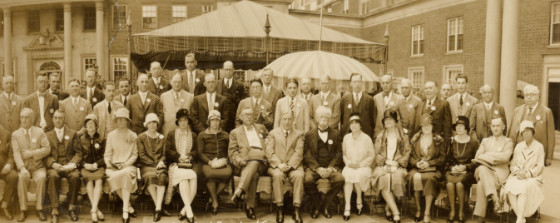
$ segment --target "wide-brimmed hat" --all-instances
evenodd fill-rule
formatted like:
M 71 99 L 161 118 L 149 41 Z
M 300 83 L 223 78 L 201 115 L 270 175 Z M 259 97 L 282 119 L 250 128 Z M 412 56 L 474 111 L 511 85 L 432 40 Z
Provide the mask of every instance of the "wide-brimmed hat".
M 115 114 L 114 119 L 120 118 L 124 118 L 130 121 L 130 119 L 129 114 L 130 114 L 128 109 L 124 108 L 120 108 L 113 114 Z
M 386 110 L 383 114 L 383 117 L 382 122 L 384 126 L 384 123 L 385 119 L 390 118 L 391 118 L 396 122 L 394 123 L 398 123 L 398 116 L 396 111 L 391 109 Z
M 519 131 L 522 132 L 527 128 L 533 129 L 533 134 L 535 129 L 533 122 L 532 124 L 532 122 L 528 120 L 525 120 L 521 122 L 520 125 Z
M 188 120 L 189 115 L 189 111 L 186 109 L 179 109 L 176 114 L 176 124 L 178 127 L 178 120 L 181 118 L 187 118 Z
M 85 118 L 84 122 L 84 126 L 86 125 L 88 121 L 93 120 L 95 123 L 97 127 L 98 125 L 98 118 L 95 114 L 91 113 L 93 114 L 88 114 Z
M 464 125 L 465 129 L 469 128 L 469 119 L 465 116 L 458 116 L 455 123 L 452 126 L 453 131 L 456 131 L 456 125 L 460 124 Z
M 432 116 L 428 114 L 425 114 L 421 116 L 420 121 L 420 125 L 422 126 L 430 124 L 428 125 L 434 125 Z
M 150 122 L 154 122 L 154 121 L 158 123 L 159 125 L 159 120 L 158 116 L 154 113 L 150 113 L 146 115 L 145 122 L 143 123 L 144 127 L 148 128 L 147 127 L 147 126 Z
M 221 120 L 221 116 L 220 112 L 216 110 L 213 110 L 209 112 L 207 120 L 208 124 L 207 122 L 208 125 L 210 121 L 214 119 L 216 119 Z

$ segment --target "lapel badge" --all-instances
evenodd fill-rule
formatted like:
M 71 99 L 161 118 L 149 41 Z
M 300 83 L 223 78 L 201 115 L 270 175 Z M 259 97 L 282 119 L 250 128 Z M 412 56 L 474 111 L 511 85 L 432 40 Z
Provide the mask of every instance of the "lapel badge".
M 51 108 L 49 111 L 50 113 L 54 113 L 54 109 Z
M 325 101 L 324 100 L 323 105 L 327 106 L 329 104 L 327 103 L 329 102 Z
M 15 103 L 17 102 L 13 101 L 10 103 L 14 106 L 17 104 Z
M 31 141 L 32 143 L 36 143 L 37 141 L 37 139 L 36 138 L 32 138 Z
M 352 109 L 352 104 L 348 104 L 348 109 Z
M 332 145 L 333 143 L 333 142 L 330 138 L 328 141 L 328 144 Z
M 64 139 L 67 140 L 69 140 L 69 136 L 67 135 L 65 135 Z
M 93 102 L 97 102 L 97 100 L 94 96 L 92 99 Z
M 95 143 L 94 147 L 97 149 L 99 149 L 100 145 L 97 143 Z
M 214 105 L 215 107 L 219 107 L 219 103 L 217 102 L 215 102 Z
M 435 111 L 436 109 L 436 107 L 432 105 L 431 108 L 432 111 Z
M 540 121 L 541 120 L 541 116 L 539 115 L 537 115 L 536 118 L 536 120 Z
M 149 98 L 147 98 L 146 102 L 149 103 L 151 102 L 151 99 Z
M 494 110 L 494 114 L 497 115 L 499 115 L 499 111 L 498 110 Z

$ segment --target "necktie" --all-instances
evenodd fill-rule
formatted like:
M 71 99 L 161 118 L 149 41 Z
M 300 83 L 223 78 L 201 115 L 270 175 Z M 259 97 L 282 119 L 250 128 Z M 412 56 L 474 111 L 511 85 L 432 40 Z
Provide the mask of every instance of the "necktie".
M 127 96 L 122 96 L 124 97 L 123 104 L 126 105 L 127 103 Z
M 108 113 L 111 114 L 112 109 L 111 108 L 111 104 L 109 101 L 108 106 Z
M 287 139 L 289 132 L 288 131 L 284 131 L 284 135 L 286 139 Z
M 57 130 L 57 137 L 59 142 L 62 142 L 62 134 L 61 130 Z
M 292 97 L 290 100 L 290 109 L 293 110 L 295 105 L 294 104 L 294 100 Z
M 230 87 L 230 79 L 227 79 L 226 82 L 227 89 L 231 88 Z
M 88 93 L 87 98 L 88 96 L 88 101 L 91 101 L 92 97 L 91 94 L 92 96 L 92 91 L 89 87 L 88 89 Z
M 459 102 L 460 106 L 463 106 L 464 100 L 463 102 L 463 97 L 461 94 Z
M 210 96 L 209 94 L 208 98 L 209 104 L 208 109 L 209 107 L 209 111 L 213 111 L 214 109 L 214 102 L 211 94 Z
M 531 106 L 528 111 L 528 117 L 531 117 L 532 116 L 532 112 L 533 108 Z
M 189 91 L 194 92 L 195 85 L 194 84 L 194 79 L 193 74 L 190 70 L 188 73 L 189 73 L 188 75 L 189 81 L 188 79 L 189 84 L 188 82 L 189 86 Z
M 175 106 L 178 106 L 179 105 L 178 100 L 179 102 L 179 94 L 177 93 L 175 93 L 175 98 L 174 103 L 175 101 Z

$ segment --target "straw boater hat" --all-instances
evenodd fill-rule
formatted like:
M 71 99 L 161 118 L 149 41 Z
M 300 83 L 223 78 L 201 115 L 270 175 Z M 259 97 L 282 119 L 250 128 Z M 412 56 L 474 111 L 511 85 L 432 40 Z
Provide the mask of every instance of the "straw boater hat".
M 144 127 L 148 128 L 147 127 L 147 125 L 151 122 L 157 122 L 159 125 L 159 119 L 155 113 L 151 113 L 147 114 L 147 115 L 145 119 L 145 122 L 143 123 Z

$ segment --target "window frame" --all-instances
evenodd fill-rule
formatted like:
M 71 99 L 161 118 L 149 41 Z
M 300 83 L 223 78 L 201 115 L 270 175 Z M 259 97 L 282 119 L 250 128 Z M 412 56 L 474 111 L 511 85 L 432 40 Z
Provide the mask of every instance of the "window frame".
M 124 70 L 118 70 L 116 69 L 116 65 L 117 65 L 115 60 L 120 59 L 124 59 L 125 63 L 124 65 L 118 65 L 120 66 L 124 66 L 125 69 L 122 77 L 126 77 L 128 78 L 130 77 L 129 64 L 129 60 L 128 56 L 124 55 L 114 55 L 112 56 L 111 57 L 111 69 L 112 79 L 114 80 L 118 80 L 116 73 L 117 72 L 121 72 Z
M 63 32 L 65 27 L 64 26 L 64 12 L 63 8 L 56 8 L 55 11 L 55 32 Z M 63 28 L 62 29 L 58 29 L 59 25 Z M 58 23 L 60 22 L 61 24 Z
M 412 81 L 413 85 L 413 89 L 415 89 L 419 90 L 423 88 L 423 84 L 425 79 L 425 68 L 424 66 L 421 66 L 417 67 L 409 67 L 408 70 L 408 79 Z M 417 72 L 421 72 L 421 76 L 422 76 L 421 80 L 417 81 L 414 75 Z
M 150 30 L 157 29 L 158 27 L 158 9 L 157 5 L 142 5 L 142 9 L 141 13 L 142 17 L 142 29 L 145 30 Z M 148 18 L 152 18 L 153 20 L 150 24 L 146 23 L 145 19 L 147 19 Z M 148 13 L 154 13 L 154 16 L 152 17 L 147 16 Z M 153 7 L 154 10 L 149 10 L 148 12 L 148 7 L 151 8 Z M 153 26 L 149 26 L 152 25 L 153 23 Z
M 447 20 L 447 34 L 446 41 L 447 49 L 447 53 L 462 53 L 464 48 L 464 21 L 462 16 L 457 17 L 451 18 Z M 452 36 L 454 37 L 453 46 L 453 50 L 450 49 L 450 37 Z M 459 48 L 459 35 L 461 35 L 461 49 L 457 49 Z M 451 33 L 452 25 L 454 25 L 454 29 L 453 32 L 455 33 Z
M 451 64 L 449 65 L 444 65 L 442 69 L 442 78 L 443 82 L 441 83 L 448 83 L 454 88 L 452 89 L 456 89 L 456 85 L 455 78 L 457 74 L 461 74 L 464 73 L 464 65 L 462 64 Z M 453 71 L 457 71 L 455 75 L 451 75 Z
M 41 11 L 39 10 L 31 10 L 27 11 L 27 33 L 30 34 L 36 34 L 41 32 L 41 21 L 40 23 L 41 17 L 40 19 Z M 31 30 L 31 25 L 33 25 L 33 27 L 37 26 L 38 28 L 38 30 Z M 36 16 L 37 21 L 30 21 L 32 20 L 32 16 Z M 37 13 L 34 13 L 35 12 Z
M 95 7 L 84 7 L 83 10 L 83 31 L 95 31 L 96 29 L 96 11 Z M 91 24 L 89 25 L 86 24 Z
M 214 11 L 214 5 L 201 5 L 201 14 L 204 14 L 209 13 L 213 11 Z M 209 10 L 205 10 L 205 7 L 209 7 Z
M 424 54 L 424 25 L 420 24 L 421 25 L 416 25 L 411 27 L 411 56 L 414 57 L 419 56 L 423 56 Z M 418 44 L 417 47 L 414 46 L 415 42 L 419 43 Z M 419 48 L 416 50 L 418 50 L 416 54 L 413 52 L 415 52 L 415 48 Z M 416 34 L 415 31 L 418 30 Z M 414 39 L 417 37 L 419 39 Z
M 94 68 L 95 70 L 97 63 L 97 59 L 95 54 L 89 54 L 87 55 L 82 55 L 81 62 L 82 74 L 82 78 L 85 76 L 83 76 L 85 72 L 88 68 Z M 88 60 L 93 60 L 95 62 L 92 67 L 89 67 L 87 61 Z
M 114 30 L 119 29 L 118 23 L 122 23 L 125 25 L 121 27 L 126 29 L 128 12 L 128 7 L 127 5 L 119 4 L 118 7 L 113 5 L 112 10 L 112 27 Z M 117 18 L 117 13 L 122 13 L 122 11 L 118 11 L 117 12 L 117 8 L 121 9 L 119 8 L 123 8 L 124 6 L 124 17 L 120 17 L 120 15 L 118 21 Z
M 550 24 L 550 30 L 549 45 L 552 46 L 560 46 L 560 35 L 559 37 L 559 41 L 557 42 L 553 42 L 554 32 L 554 11 L 555 7 L 559 7 L 560 9 L 560 2 L 552 2 L 551 5 Z M 559 21 L 555 24 L 560 24 L 560 21 Z M 557 28 L 560 29 L 560 26 Z M 560 15 L 560 10 L 559 13 Z M 560 33 L 560 30 L 559 31 Z
M 172 21 L 173 23 L 177 23 L 186 20 L 188 17 L 188 9 L 187 5 L 172 5 L 171 8 L 172 13 L 171 18 L 172 16 Z M 179 13 L 183 13 L 182 11 L 178 10 L 175 9 L 178 8 L 184 9 L 184 16 L 176 16 L 175 12 Z

